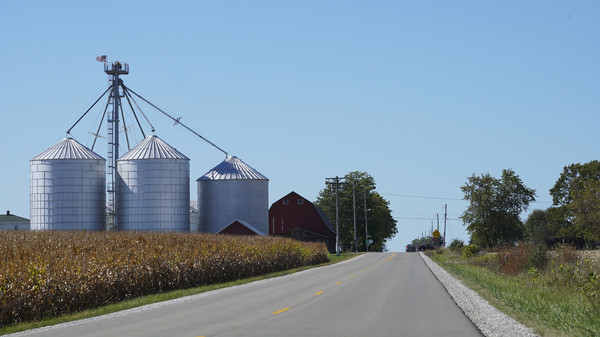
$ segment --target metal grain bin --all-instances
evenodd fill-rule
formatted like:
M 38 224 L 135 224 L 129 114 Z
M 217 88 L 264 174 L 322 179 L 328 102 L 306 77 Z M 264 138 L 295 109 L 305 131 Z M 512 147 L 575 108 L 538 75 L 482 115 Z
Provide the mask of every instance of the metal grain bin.
M 59 143 L 31 159 L 30 164 L 31 179 L 30 184 L 30 204 L 31 230 L 76 230 L 99 231 L 104 229 L 105 223 L 106 197 L 105 187 L 106 179 L 106 160 L 72 138 L 65 138 Z
M 178 151 L 156 136 L 152 135 L 147 137 L 133 149 L 118 159 L 117 164 L 117 225 L 119 230 L 137 231 L 190 232 L 190 197 L 189 158 Z
M 264 235 L 268 235 L 268 178 L 267 178 L 235 156 L 230 156 L 197 180 L 199 231 L 204 232 L 217 233 L 237 219 L 246 222 L 258 230 Z

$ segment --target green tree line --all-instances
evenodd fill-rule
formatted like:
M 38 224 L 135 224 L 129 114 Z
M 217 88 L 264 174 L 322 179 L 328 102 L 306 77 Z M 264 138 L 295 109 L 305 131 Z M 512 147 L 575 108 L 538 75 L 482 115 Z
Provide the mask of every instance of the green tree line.
M 552 197 L 553 205 L 545 210 L 534 210 L 525 222 L 521 221 L 520 214 L 526 210 L 531 202 L 535 201 L 536 191 L 526 186 L 515 172 L 509 169 L 504 169 L 500 178 L 492 177 L 489 173 L 478 176 L 472 175 L 461 189 L 469 205 L 461 216 L 473 243 L 488 247 L 515 243 L 523 240 L 546 244 L 552 246 L 558 244 L 570 244 L 580 248 L 588 248 L 597 247 L 600 242 L 600 161 L 592 161 L 584 164 L 573 164 L 565 166 L 557 181 L 549 192 Z

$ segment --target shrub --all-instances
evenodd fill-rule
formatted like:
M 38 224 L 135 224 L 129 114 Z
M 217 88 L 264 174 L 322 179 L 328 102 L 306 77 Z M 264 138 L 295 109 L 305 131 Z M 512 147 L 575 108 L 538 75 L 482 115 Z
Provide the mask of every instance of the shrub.
M 464 241 L 456 238 L 454 239 L 453 239 L 449 246 L 449 249 L 454 252 L 456 253 L 460 253 L 461 252 L 464 245 Z
M 471 257 L 477 254 L 480 250 L 478 246 L 474 244 L 469 244 L 471 245 L 464 246 L 462 249 L 462 256 L 465 257 Z
M 503 273 L 509 275 L 518 275 L 531 268 L 538 270 L 544 270 L 548 264 L 547 249 L 545 245 L 538 245 L 531 243 L 523 243 L 517 246 L 504 247 L 499 250 L 498 257 L 499 270 Z
M 591 259 L 585 256 L 580 257 L 572 246 L 563 246 L 554 251 L 553 258 L 551 262 L 551 267 L 549 272 L 550 280 L 550 284 L 560 287 L 566 287 L 570 286 L 578 288 L 587 296 L 592 299 L 595 306 L 600 308 L 600 260 L 592 258 Z
M 535 268 L 537 270 L 544 270 L 548 263 L 548 254 L 546 245 L 542 244 L 539 244 L 532 247 L 528 260 L 529 263 L 529 267 Z
M 554 261 L 564 264 L 575 264 L 579 257 L 575 248 L 571 246 L 567 245 L 562 245 L 555 249 L 552 256 Z

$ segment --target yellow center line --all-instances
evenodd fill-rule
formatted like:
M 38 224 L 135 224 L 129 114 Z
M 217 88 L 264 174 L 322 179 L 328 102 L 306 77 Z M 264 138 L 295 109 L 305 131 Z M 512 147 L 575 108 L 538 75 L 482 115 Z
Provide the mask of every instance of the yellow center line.
M 323 293 L 323 291 L 320 291 L 316 293 L 313 295 L 317 296 Z
M 355 276 L 355 275 L 351 275 L 350 278 L 356 277 Z
M 343 282 L 339 281 L 335 284 L 337 285 L 342 284 L 342 283 Z
M 276 314 L 279 314 L 286 311 L 290 309 L 289 307 L 287 308 L 285 308 L 275 312 L 273 312 L 274 316 Z
M 384 262 L 387 262 L 391 260 L 396 254 L 397 253 L 393 253 L 390 257 L 391 258 L 389 258 Z
M 362 270 L 359 272 L 362 273 L 366 271 Z

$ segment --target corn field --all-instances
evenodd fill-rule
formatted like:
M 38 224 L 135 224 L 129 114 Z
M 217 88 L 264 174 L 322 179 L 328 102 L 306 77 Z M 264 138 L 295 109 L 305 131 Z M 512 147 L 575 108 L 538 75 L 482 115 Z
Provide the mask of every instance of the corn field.
M 285 238 L 181 233 L 81 232 L 50 232 L 4 231 L 0 233 L 0 326 L 75 312 L 148 294 L 234 280 L 297 267 L 325 262 L 329 260 L 328 252 L 324 244 L 300 242 Z

